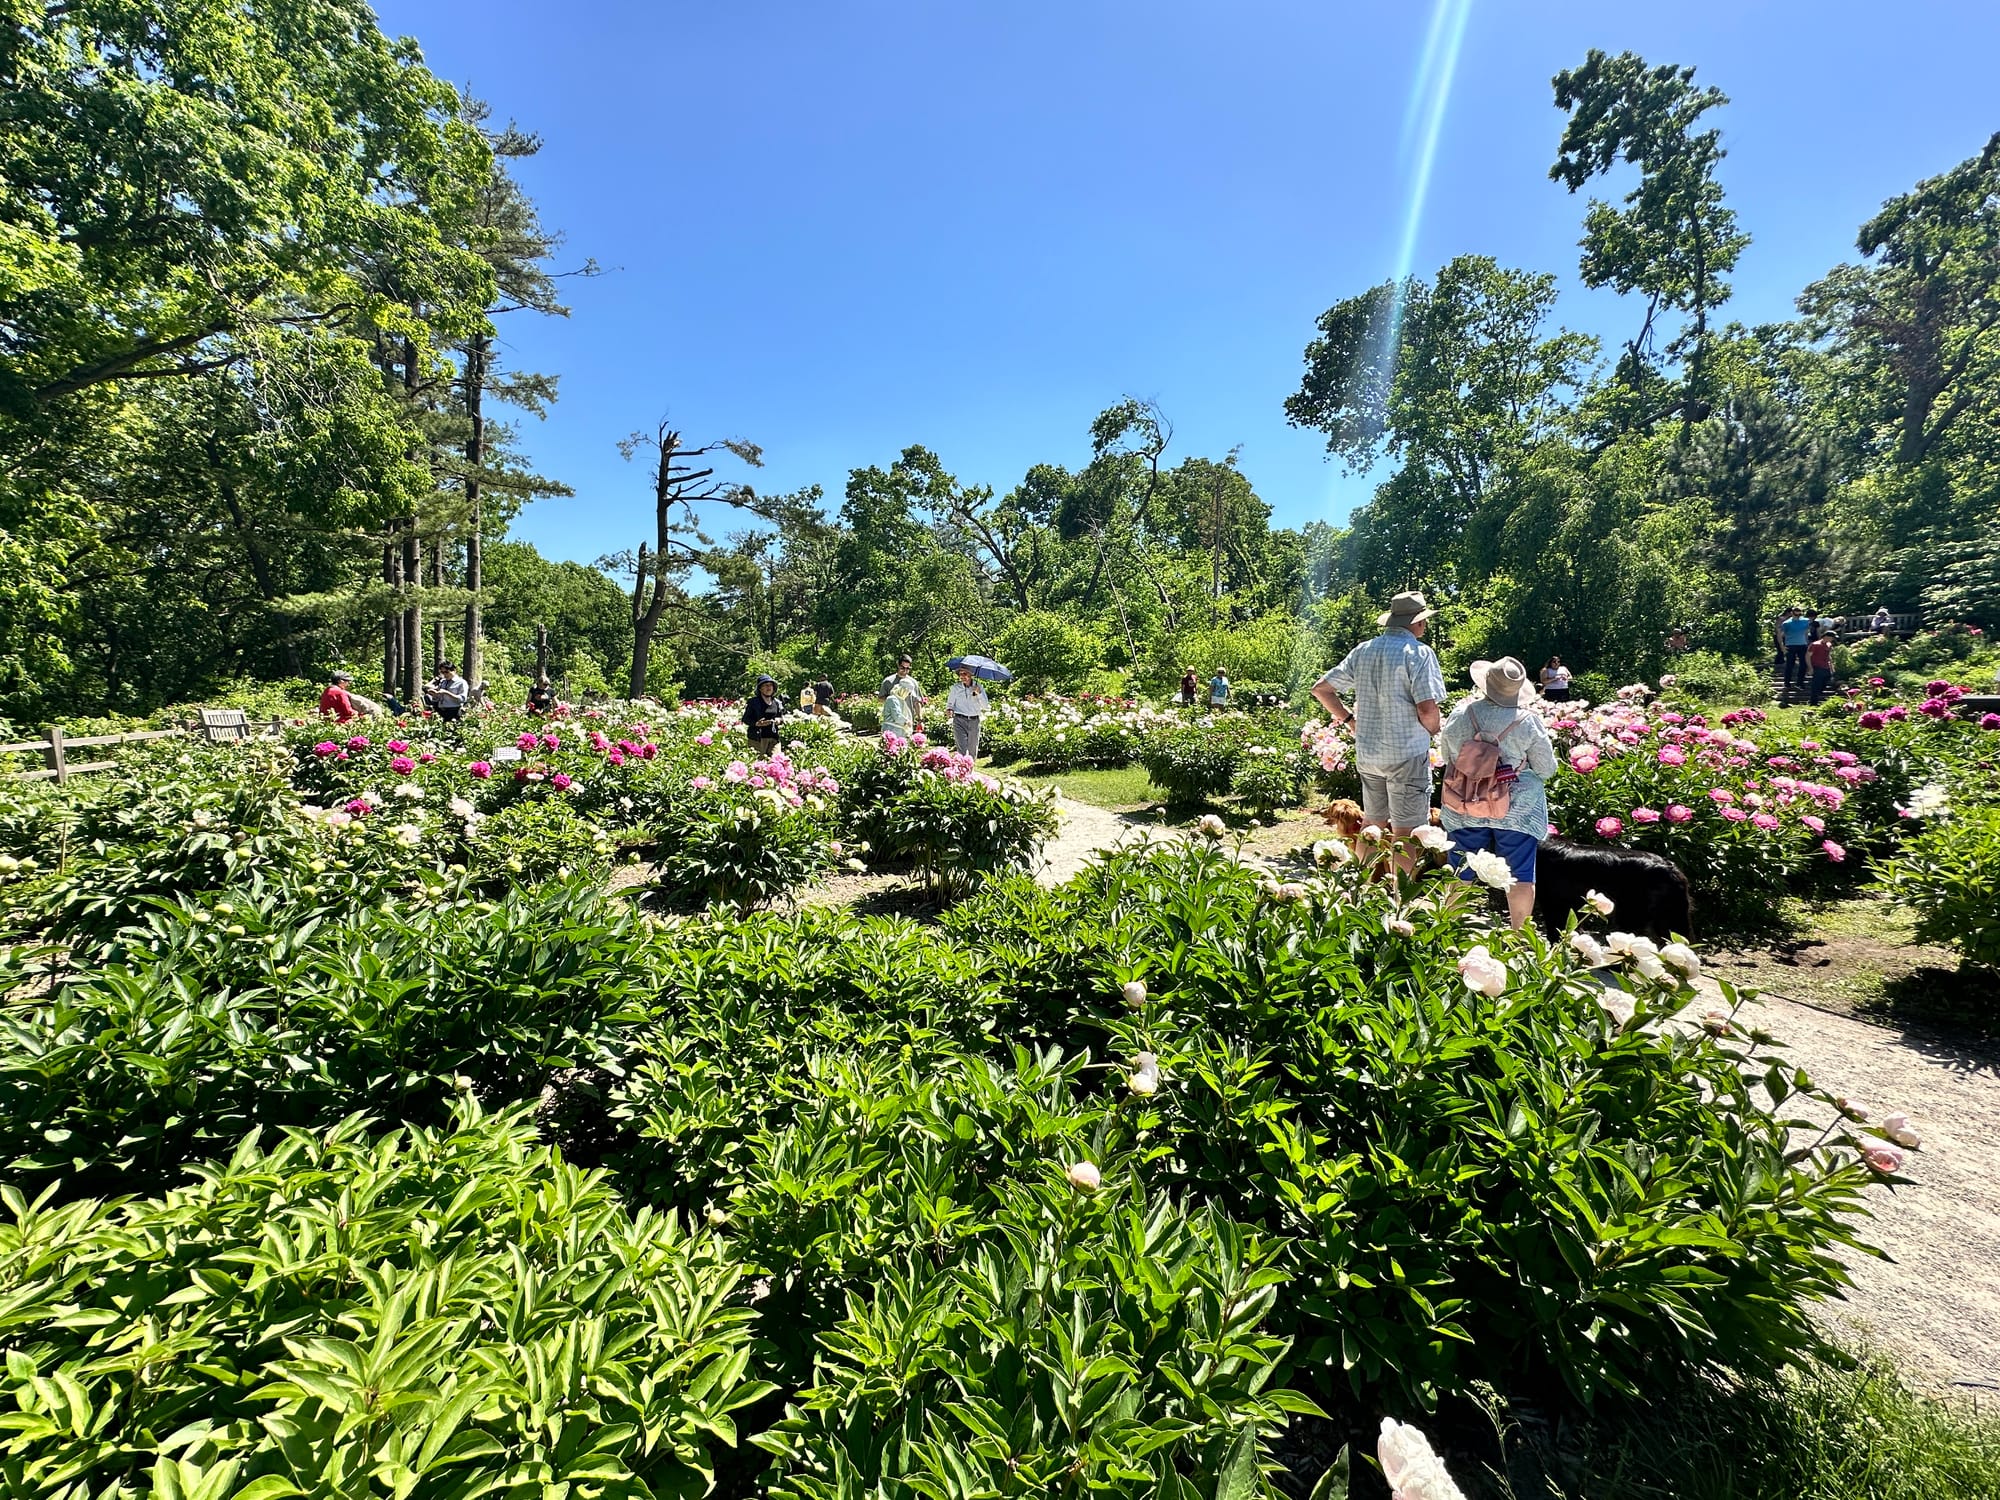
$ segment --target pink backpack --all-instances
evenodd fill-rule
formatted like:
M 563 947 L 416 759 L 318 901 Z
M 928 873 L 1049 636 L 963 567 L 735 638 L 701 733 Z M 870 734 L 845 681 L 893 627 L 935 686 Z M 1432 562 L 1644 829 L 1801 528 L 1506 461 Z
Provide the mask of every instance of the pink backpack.
M 1504 818 L 1510 809 L 1514 772 L 1502 763 L 1500 748 L 1505 739 L 1525 720 L 1526 714 L 1517 714 L 1516 720 L 1496 736 L 1490 736 L 1475 726 L 1473 737 L 1463 745 L 1444 776 L 1440 799 L 1445 808 L 1468 816 L 1493 819 Z

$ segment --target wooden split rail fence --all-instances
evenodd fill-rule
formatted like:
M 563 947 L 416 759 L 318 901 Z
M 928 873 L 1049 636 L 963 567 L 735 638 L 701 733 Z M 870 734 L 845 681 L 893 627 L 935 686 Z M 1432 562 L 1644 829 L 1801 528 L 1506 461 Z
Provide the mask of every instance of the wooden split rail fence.
M 245 740 L 257 735 L 278 735 L 282 730 L 284 720 L 275 718 L 253 724 L 242 710 L 201 710 L 198 717 L 183 727 L 98 735 L 71 736 L 59 725 L 48 725 L 41 739 L 0 745 L 0 755 L 38 751 L 45 761 L 42 769 L 6 773 L 19 780 L 53 780 L 60 784 L 73 775 L 113 768 L 118 762 L 114 759 L 74 761 L 70 754 L 75 751 L 195 735 L 210 743 Z

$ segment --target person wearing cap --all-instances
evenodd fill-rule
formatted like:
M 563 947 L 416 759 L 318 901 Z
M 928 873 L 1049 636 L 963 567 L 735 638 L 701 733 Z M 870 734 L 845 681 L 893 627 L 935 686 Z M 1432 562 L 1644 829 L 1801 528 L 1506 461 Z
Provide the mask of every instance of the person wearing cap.
M 318 703 L 318 711 L 322 717 L 329 717 L 342 724 L 350 722 L 358 716 L 358 710 L 351 694 L 351 674 L 344 671 L 336 671 L 331 674 L 328 686 L 323 690 Z
M 1423 641 L 1432 612 L 1421 592 L 1396 594 L 1378 620 L 1382 633 L 1358 646 L 1316 683 L 1311 692 L 1336 725 L 1353 724 L 1356 766 L 1362 785 L 1363 814 L 1368 823 L 1398 835 L 1393 856 L 1397 870 L 1407 873 L 1416 865 L 1406 837 L 1429 823 L 1432 788 L 1431 741 L 1442 725 L 1439 704 L 1445 689 L 1437 656 Z
M 1443 754 L 1448 767 L 1475 736 L 1497 742 L 1502 779 L 1512 783 L 1507 810 L 1501 817 L 1480 817 L 1442 807 L 1439 820 L 1450 841 L 1452 863 L 1463 882 L 1477 879 L 1465 862 L 1465 855 L 1487 849 L 1504 859 L 1515 882 L 1506 891 L 1511 925 L 1521 929 L 1533 914 L 1538 847 L 1549 829 L 1545 779 L 1556 772 L 1557 759 L 1544 722 L 1530 707 L 1536 695 L 1524 665 L 1517 658 L 1507 657 L 1494 662 L 1476 661 L 1469 671 L 1476 693 L 1464 700 L 1442 727 Z
M 777 747 L 779 740 L 779 722 L 786 712 L 786 705 L 777 690 L 777 681 L 767 674 L 758 678 L 755 690 L 745 705 L 742 716 L 752 750 L 767 757 Z

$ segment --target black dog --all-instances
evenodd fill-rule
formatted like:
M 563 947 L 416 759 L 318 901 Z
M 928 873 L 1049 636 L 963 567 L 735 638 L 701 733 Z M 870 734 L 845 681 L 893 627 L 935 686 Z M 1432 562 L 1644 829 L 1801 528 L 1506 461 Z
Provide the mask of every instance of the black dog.
M 1678 865 L 1661 856 L 1640 851 L 1580 846 L 1551 840 L 1543 843 L 1537 856 L 1536 909 L 1546 931 L 1558 932 L 1573 912 L 1585 910 L 1585 895 L 1593 889 L 1615 902 L 1611 926 L 1664 942 L 1672 935 L 1692 936 L 1691 895 L 1688 880 Z

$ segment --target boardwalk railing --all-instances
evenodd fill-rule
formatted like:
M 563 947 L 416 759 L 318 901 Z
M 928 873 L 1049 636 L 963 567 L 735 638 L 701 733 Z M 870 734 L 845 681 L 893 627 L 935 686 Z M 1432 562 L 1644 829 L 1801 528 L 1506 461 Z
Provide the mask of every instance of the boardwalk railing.
M 39 752 L 44 762 L 43 769 L 0 773 L 18 780 L 53 780 L 61 784 L 71 776 L 115 767 L 116 759 L 71 760 L 71 752 L 194 735 L 213 741 L 247 739 L 254 733 L 278 734 L 284 722 L 277 717 L 253 727 L 242 713 L 206 711 L 189 725 L 166 729 L 95 735 L 71 736 L 59 725 L 48 725 L 41 739 L 0 745 L 0 756 L 25 752 Z

